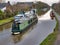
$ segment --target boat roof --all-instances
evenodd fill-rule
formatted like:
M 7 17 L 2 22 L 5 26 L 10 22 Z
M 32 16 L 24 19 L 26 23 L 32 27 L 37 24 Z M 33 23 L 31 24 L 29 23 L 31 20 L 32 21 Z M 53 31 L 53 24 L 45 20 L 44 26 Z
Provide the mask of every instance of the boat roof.
M 30 11 L 25 12 L 25 14 L 19 14 L 14 17 L 16 21 L 23 23 L 21 22 L 24 22 L 25 20 L 29 20 L 34 17 L 33 13 L 34 13 L 32 10 Z M 18 21 L 18 20 L 19 20 L 20 21 Z
M 17 14 L 19 15 L 15 15 L 18 16 L 23 16 L 25 14 Z

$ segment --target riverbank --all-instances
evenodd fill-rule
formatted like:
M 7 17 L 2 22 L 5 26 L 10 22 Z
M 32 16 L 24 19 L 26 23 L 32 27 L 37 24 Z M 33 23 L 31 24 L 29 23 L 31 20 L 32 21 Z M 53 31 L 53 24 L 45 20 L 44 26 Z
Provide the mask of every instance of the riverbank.
M 59 22 L 58 24 L 58 19 L 56 17 L 56 26 L 54 30 L 54 32 L 47 36 L 47 38 L 39 45 L 53 45 L 55 40 L 56 40 L 56 39 L 58 32 Z
M 4 19 L 3 20 L 0 20 L 0 25 L 3 25 L 10 22 L 13 20 L 13 17 L 10 18 Z M 45 14 L 47 11 L 44 12 L 43 14 Z M 42 14 L 40 13 L 40 15 L 39 16 L 41 16 Z M 49 11 L 49 10 L 48 10 Z
M 56 14 L 56 16 L 58 20 L 59 24 L 58 33 L 56 37 L 56 40 L 54 41 L 54 45 L 60 45 L 60 15 L 59 14 L 55 12 Z
M 1 20 L 0 21 L 0 25 L 3 25 L 8 23 L 12 21 L 13 19 L 13 17 L 9 18 Z

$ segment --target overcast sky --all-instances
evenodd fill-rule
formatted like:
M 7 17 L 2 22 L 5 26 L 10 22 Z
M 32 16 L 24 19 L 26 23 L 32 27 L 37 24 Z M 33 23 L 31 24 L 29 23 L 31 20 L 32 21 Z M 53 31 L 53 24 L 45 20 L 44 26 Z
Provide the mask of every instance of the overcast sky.
M 58 2 L 60 0 L 6 0 L 6 2 L 10 1 L 11 2 L 28 2 L 37 1 L 41 1 L 46 3 L 50 5 L 52 5 L 54 3 Z

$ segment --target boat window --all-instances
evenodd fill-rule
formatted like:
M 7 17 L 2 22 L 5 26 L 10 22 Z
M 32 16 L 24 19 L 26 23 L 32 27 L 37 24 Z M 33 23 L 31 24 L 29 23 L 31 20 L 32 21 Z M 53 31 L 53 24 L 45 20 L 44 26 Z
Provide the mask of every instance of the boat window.
M 21 19 L 23 16 L 20 16 Z
M 28 21 L 28 23 L 29 25 L 32 21 L 32 19 Z

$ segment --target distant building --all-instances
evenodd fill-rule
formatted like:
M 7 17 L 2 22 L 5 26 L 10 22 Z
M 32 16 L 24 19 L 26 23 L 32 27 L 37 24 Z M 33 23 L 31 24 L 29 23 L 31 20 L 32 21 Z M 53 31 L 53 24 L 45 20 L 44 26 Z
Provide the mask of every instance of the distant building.
M 12 6 L 8 0 L 8 3 L 0 3 L 0 10 L 5 11 L 3 10 L 8 11 L 12 13 L 17 11 L 21 11 L 21 9 L 25 10 L 29 10 L 30 6 L 31 8 L 33 4 L 33 2 L 19 2 L 13 5 Z
M 9 10 L 11 12 L 20 11 L 21 9 L 25 10 L 23 9 L 27 9 L 32 6 L 33 2 L 19 2 L 13 5 L 9 4 L 11 3 L 9 1 L 6 7 L 7 12 Z
M 4 10 L 6 10 L 6 7 L 7 3 L 0 3 L 0 11 L 1 9 L 4 13 Z

